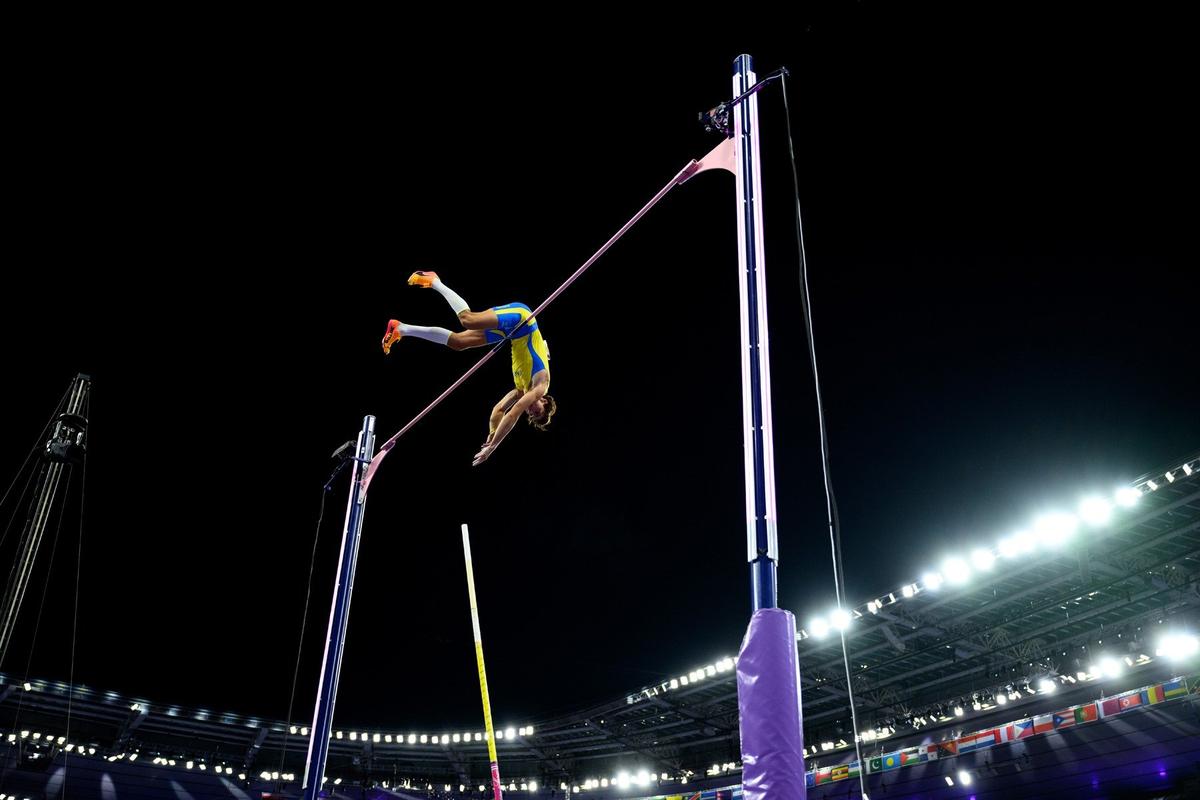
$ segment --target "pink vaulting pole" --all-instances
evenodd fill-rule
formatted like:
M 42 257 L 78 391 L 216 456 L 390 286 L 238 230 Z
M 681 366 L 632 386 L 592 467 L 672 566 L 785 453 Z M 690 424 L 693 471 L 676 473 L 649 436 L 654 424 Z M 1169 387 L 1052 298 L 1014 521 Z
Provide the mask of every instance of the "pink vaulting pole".
M 530 317 L 535 317 L 544 310 L 570 286 L 622 237 L 652 208 L 676 186 L 680 185 L 696 174 L 711 169 L 725 169 L 733 173 L 733 149 L 732 140 L 725 140 L 699 162 L 692 160 L 661 189 L 626 223 L 558 288 L 538 306 Z M 474 364 L 460 377 L 394 435 L 381 446 L 368 467 L 363 482 L 363 490 L 365 494 L 381 463 L 399 439 L 458 388 L 489 360 L 494 356 L 505 342 L 501 341 Z

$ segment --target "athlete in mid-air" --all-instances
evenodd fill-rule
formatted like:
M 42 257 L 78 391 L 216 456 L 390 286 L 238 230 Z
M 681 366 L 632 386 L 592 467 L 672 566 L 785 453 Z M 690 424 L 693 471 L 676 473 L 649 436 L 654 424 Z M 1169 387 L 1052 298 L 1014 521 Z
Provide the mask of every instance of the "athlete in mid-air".
M 382 344 L 385 355 L 402 337 L 411 336 L 446 345 L 453 350 L 461 350 L 498 342 L 508 337 L 511 345 L 514 388 L 493 407 L 489 420 L 489 435 L 481 450 L 474 456 L 473 465 L 481 464 L 489 458 L 524 413 L 531 425 L 540 430 L 546 430 L 557 410 L 555 400 L 547 393 L 550 380 L 548 346 L 528 306 L 520 303 L 511 303 L 476 312 L 457 294 L 443 283 L 435 272 L 417 271 L 407 280 L 410 285 L 433 289 L 445 298 L 465 330 L 453 333 L 446 328 L 411 325 L 390 319 Z

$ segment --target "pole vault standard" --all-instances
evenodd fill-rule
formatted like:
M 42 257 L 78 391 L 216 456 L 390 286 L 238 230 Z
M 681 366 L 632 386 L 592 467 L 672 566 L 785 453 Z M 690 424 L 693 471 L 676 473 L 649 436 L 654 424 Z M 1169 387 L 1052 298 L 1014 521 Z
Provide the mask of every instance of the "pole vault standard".
M 471 553 L 468 526 L 464 523 L 461 527 L 472 625 L 484 719 L 487 741 L 494 800 L 502 800 L 502 786 L 499 771 L 494 732 L 487 681 L 473 572 L 473 565 Z
M 375 435 L 375 417 L 367 415 L 358 438 L 352 468 L 351 489 L 348 501 L 336 582 L 328 627 L 316 705 L 307 754 L 305 773 L 302 788 L 304 800 L 317 800 L 321 792 L 325 766 L 328 754 L 333 715 L 341 666 L 365 508 L 366 491 L 363 478 L 373 455 Z
M 794 615 L 778 607 L 776 573 L 778 551 L 773 454 L 773 438 L 762 199 L 759 123 L 755 73 L 751 56 L 741 54 L 733 65 L 733 109 L 741 322 L 744 454 L 748 558 L 751 568 L 752 617 L 739 654 L 737 669 L 744 797 L 748 800 L 804 800 L 806 795 L 800 686 L 795 640 L 796 628 Z

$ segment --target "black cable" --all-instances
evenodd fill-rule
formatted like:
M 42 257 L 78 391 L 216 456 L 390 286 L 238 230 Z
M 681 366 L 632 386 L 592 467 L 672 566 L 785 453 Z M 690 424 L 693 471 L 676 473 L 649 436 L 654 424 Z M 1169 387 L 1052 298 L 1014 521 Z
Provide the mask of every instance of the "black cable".
M 12 527 L 14 521 L 24 502 L 25 497 L 38 471 L 30 469 L 28 477 L 24 486 L 3 533 L 0 537 L 0 547 L 2 547 Z M 21 468 L 24 470 L 25 466 Z
M 281 750 L 279 771 L 282 775 L 284 768 L 284 758 L 287 752 L 287 746 L 291 728 L 295 694 L 302 655 L 311 595 L 313 576 L 321 526 L 323 519 L 326 496 L 329 490 L 329 483 L 322 489 L 318 518 L 314 535 L 302 622 L 288 708 L 287 723 L 284 733 L 284 740 Z M 310 732 L 313 736 L 316 732 Z
M 811 362 L 819 425 L 823 475 L 827 506 L 827 517 L 830 536 L 831 554 L 834 572 L 835 596 L 838 610 L 845 613 L 845 592 L 839 519 L 833 490 L 827 431 L 820 385 L 812 321 L 811 302 L 807 273 L 807 264 L 801 213 L 799 185 L 787 92 L 787 71 L 780 70 L 790 158 L 794 187 L 796 233 L 799 258 L 799 273 L 803 315 Z M 860 792 L 865 799 L 866 795 L 863 775 L 865 771 L 863 762 L 845 630 L 845 626 L 839 627 L 846 680 L 846 689 L 850 707 L 856 756 L 860 767 L 859 774 Z
M 39 452 L 42 445 L 46 440 L 48 430 L 61 411 L 70 393 L 70 387 L 61 398 L 50 418 L 41 431 L 39 438 L 26 456 L 25 461 L 17 472 L 9 486 L 0 500 L 0 507 L 7 499 L 9 494 L 20 474 L 28 464 L 30 459 L 34 454 Z
M 40 630 L 40 626 L 51 577 L 65 513 L 65 509 L 60 506 L 60 512 L 52 545 L 49 562 L 37 613 L 32 638 L 30 642 L 28 655 L 22 683 L 28 682 L 30 672 Z M 12 733 L 18 731 L 21 712 L 23 707 L 24 693 L 19 696 L 16 710 L 14 715 Z

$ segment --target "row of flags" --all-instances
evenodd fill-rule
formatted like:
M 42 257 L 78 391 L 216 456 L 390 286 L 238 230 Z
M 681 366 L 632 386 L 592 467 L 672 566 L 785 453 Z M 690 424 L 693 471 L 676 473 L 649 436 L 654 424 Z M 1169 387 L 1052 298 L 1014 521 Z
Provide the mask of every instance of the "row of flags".
M 1028 718 L 987 730 L 965 735 L 953 740 L 911 747 L 874 757 L 868 760 L 867 773 L 877 773 L 925 762 L 969 753 L 1037 735 L 1097 721 L 1140 706 L 1152 705 L 1188 694 L 1185 679 L 1177 678 L 1161 684 L 1068 708 L 1054 713 Z M 806 782 L 808 787 L 859 776 L 859 761 L 853 761 L 848 764 L 819 768 L 806 772 Z

